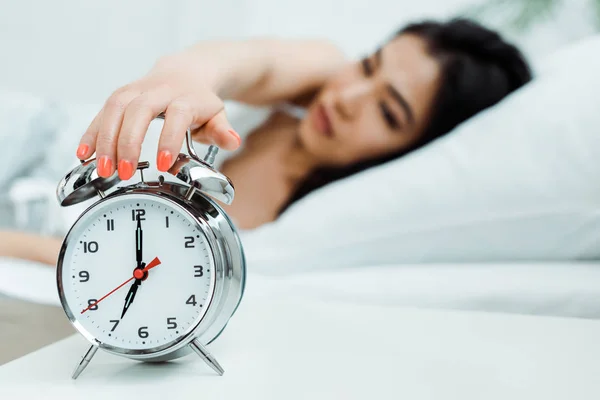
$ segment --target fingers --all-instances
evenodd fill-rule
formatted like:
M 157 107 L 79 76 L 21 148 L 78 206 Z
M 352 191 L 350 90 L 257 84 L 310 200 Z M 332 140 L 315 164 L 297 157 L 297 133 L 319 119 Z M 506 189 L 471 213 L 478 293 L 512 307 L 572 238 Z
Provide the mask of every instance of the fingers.
M 130 85 L 114 93 L 107 101 L 102 109 L 94 119 L 82 137 L 77 152 L 77 158 L 86 159 L 96 152 L 98 176 L 110 177 L 117 169 L 121 180 L 130 179 L 136 170 L 144 138 L 151 122 L 160 113 L 165 111 L 165 120 L 158 145 L 157 166 L 160 171 L 168 171 L 182 146 L 188 128 L 198 130 L 195 139 L 208 144 L 215 144 L 224 149 L 233 150 L 240 146 L 241 140 L 239 136 L 233 129 L 226 116 L 221 99 L 210 91 L 180 96 L 175 95 L 168 85 L 158 85 L 149 90 L 142 92 L 142 87 Z
M 127 180 L 131 178 L 136 170 L 144 138 L 145 137 L 149 126 L 153 119 L 167 107 L 169 101 L 172 97 L 171 90 L 167 85 L 162 85 L 141 94 L 130 102 L 125 112 L 118 139 L 117 149 L 118 173 L 121 180 Z
M 96 140 L 99 128 L 99 123 L 103 110 L 102 108 L 99 113 L 95 117 L 82 137 L 78 146 L 76 154 L 79 159 L 84 160 L 90 157 L 95 151 L 96 144 Z
M 229 122 L 226 115 L 225 110 L 222 110 L 205 124 L 199 131 L 194 133 L 194 139 L 206 144 L 215 144 L 219 147 L 228 150 L 236 150 L 241 144 L 241 138 L 233 128 Z
M 171 166 L 182 145 L 186 132 L 188 128 L 201 127 L 203 132 L 208 132 L 209 136 L 203 142 L 208 143 L 215 143 L 228 149 L 234 149 L 238 147 L 240 142 L 239 136 L 231 127 L 225 115 L 222 101 L 215 95 L 204 96 L 202 103 L 198 103 L 191 97 L 181 97 L 173 101 L 167 108 L 165 115 L 165 121 L 158 146 L 157 167 L 160 171 L 167 171 Z
M 159 171 L 167 171 L 172 165 L 181 148 L 187 129 L 192 125 L 194 118 L 191 107 L 186 99 L 179 99 L 169 105 L 165 113 L 165 120 L 159 141 L 156 164 Z
M 129 91 L 122 92 L 113 94 L 108 100 L 103 109 L 100 119 L 98 133 L 96 140 L 96 147 L 97 169 L 98 175 L 102 177 L 110 177 L 115 171 L 117 166 L 116 162 L 117 144 L 118 136 L 126 109 L 130 102 L 139 95 L 139 92 Z

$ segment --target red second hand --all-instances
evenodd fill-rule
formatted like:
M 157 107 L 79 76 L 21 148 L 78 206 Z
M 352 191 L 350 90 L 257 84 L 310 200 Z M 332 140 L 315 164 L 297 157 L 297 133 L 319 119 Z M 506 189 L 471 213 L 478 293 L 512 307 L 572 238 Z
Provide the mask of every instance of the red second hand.
M 135 278 L 131 276 L 131 278 L 124 282 L 120 285 L 98 300 L 96 302 L 92 303 L 86 308 L 81 311 L 81 315 L 82 314 L 87 311 L 92 307 L 93 307 L 106 298 L 112 294 L 125 285 L 130 282 Z
M 95 302 L 91 304 L 86 308 L 81 311 L 81 315 L 82 314 L 98 304 L 99 303 L 106 298 L 128 283 L 135 279 L 135 276 L 133 276 L 105 295 Z M 152 268 L 156 266 L 161 264 L 161 261 L 157 258 L 159 257 L 155 257 L 144 269 L 143 271 L 147 271 Z
M 156 266 L 161 264 L 161 262 L 158 257 L 155 257 L 144 269 L 144 271 L 147 271 L 155 267 Z

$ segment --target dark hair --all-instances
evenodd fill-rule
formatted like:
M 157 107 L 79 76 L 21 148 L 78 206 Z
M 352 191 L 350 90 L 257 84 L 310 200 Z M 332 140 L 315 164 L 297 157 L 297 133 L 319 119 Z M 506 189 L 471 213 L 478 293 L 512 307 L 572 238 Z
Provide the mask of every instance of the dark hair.
M 496 104 L 506 96 L 532 79 L 530 68 L 521 52 L 514 46 L 503 40 L 499 34 L 484 27 L 473 21 L 460 18 L 444 22 L 426 21 L 406 26 L 396 33 L 394 37 L 404 34 L 414 34 L 426 40 L 430 54 L 439 59 L 442 69 L 441 85 L 435 96 L 429 123 L 421 134 L 418 141 L 407 149 L 382 157 L 363 161 L 346 167 L 336 168 L 330 167 L 320 168 L 312 172 L 296 190 L 287 204 L 281 209 L 280 214 L 292 204 L 312 191 L 332 182 L 407 154 L 446 134 L 458 125 L 482 110 Z

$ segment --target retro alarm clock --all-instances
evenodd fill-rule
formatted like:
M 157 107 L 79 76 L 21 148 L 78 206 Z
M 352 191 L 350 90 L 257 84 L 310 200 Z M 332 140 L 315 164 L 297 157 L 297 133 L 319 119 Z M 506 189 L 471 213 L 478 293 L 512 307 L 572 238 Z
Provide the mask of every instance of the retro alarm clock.
M 117 186 L 120 182 L 117 174 L 105 179 L 97 175 L 95 159 L 83 161 L 61 180 L 57 189 L 57 199 L 62 206 L 69 206 L 96 197 L 100 198 L 78 217 L 63 241 L 57 264 L 57 284 L 62 307 L 75 329 L 90 342 L 90 346 L 73 373 L 73 380 L 85 369 L 98 349 L 131 359 L 150 362 L 172 360 L 194 352 L 221 376 L 224 370 L 205 347 L 220 335 L 237 308 L 243 296 L 245 283 L 245 259 L 242 245 L 233 223 L 218 203 L 230 204 L 234 197 L 234 188 L 230 180 L 211 166 L 218 149 L 212 145 L 202 160 L 194 150 L 189 128 L 186 135 L 188 154 L 179 154 L 169 173 L 172 181 L 167 182 L 162 174 L 157 181 L 144 181 L 143 170 L 149 167 L 148 161 L 138 162 L 140 181 L 127 186 Z

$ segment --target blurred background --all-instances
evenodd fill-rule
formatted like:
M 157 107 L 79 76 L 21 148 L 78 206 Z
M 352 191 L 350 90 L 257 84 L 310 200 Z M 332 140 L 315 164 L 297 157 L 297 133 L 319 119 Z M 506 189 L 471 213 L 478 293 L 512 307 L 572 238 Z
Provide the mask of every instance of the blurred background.
M 116 88 L 144 74 L 159 56 L 185 47 L 197 41 L 214 38 L 239 38 L 261 35 L 274 35 L 284 37 L 326 37 L 338 44 L 351 56 L 359 56 L 369 51 L 404 24 L 425 18 L 446 18 L 458 15 L 468 15 L 498 29 L 521 46 L 533 63 L 555 49 L 598 30 L 598 2 L 594 0 L 318 0 L 289 1 L 267 0 L 106 0 L 99 2 L 68 0 L 0 0 L 0 48 L 3 52 L 0 67 L 0 88 L 23 91 L 76 103 L 101 103 Z

